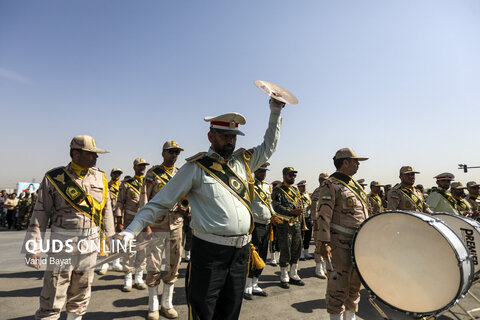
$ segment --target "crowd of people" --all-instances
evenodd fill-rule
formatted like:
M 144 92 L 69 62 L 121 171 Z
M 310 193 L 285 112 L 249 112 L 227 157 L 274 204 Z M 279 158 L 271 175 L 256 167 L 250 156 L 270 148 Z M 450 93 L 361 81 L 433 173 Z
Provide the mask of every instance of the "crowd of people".
M 36 192 L 31 192 L 28 190 L 21 192 L 19 196 L 15 192 L 8 194 L 6 190 L 2 190 L 0 193 L 0 216 L 1 226 L 8 229 L 21 230 L 26 229 L 28 223 L 30 219 L 36 199 Z
M 340 148 L 332 159 L 336 170 L 333 174 L 320 173 L 318 186 L 312 194 L 308 193 L 305 179 L 296 183 L 297 171 L 292 167 L 285 167 L 282 172 L 283 180 L 267 183 L 268 160 L 275 150 L 280 135 L 282 102 L 270 99 L 271 113 L 263 142 L 255 148 L 235 150 L 237 136 L 243 134 L 238 127 L 246 122 L 242 114 L 230 113 L 204 119 L 211 124 L 208 139 L 211 144 L 209 150 L 189 157 L 180 169 L 175 166 L 179 154 L 184 151 L 175 140 L 165 141 L 162 150 L 163 163 L 148 168 L 149 163 L 140 157 L 133 161 L 134 175 L 122 178 L 123 171 L 119 168 L 111 169 L 109 182 L 105 173 L 95 167 L 98 155 L 109 151 L 99 149 L 91 136 L 75 136 L 70 145 L 71 163 L 47 172 L 41 184 L 31 218 L 29 211 L 16 215 L 18 221 L 30 220 L 25 241 L 41 242 L 50 223 L 52 238 L 80 242 L 86 239 L 102 243 L 107 239 L 126 244 L 135 239 L 137 244 L 150 243 L 134 254 L 102 264 L 98 272 L 103 275 L 110 269 L 125 272 L 122 291 L 129 292 L 134 288 L 148 291 L 148 319 L 177 318 L 178 314 L 173 304 L 173 292 L 182 256 L 187 263 L 186 290 L 189 319 L 238 319 L 243 299 L 268 295 L 259 282 L 269 252 L 271 265 L 280 267 L 279 285 L 288 291 L 290 285 L 305 286 L 298 272 L 298 260 L 315 259 L 315 276 L 327 280 L 326 305 L 331 319 L 355 319 L 359 300 L 360 280 L 352 264 L 350 249 L 353 235 L 367 217 L 388 210 L 404 210 L 425 212 L 442 211 L 477 217 L 479 205 L 479 185 L 471 180 L 466 186 L 454 181 L 453 173 L 437 175 L 437 187 L 428 190 L 426 200 L 421 186 L 415 184 L 416 171 L 410 166 L 400 168 L 400 182 L 392 187 L 373 180 L 370 184 L 370 194 L 366 194 L 364 180 L 353 178 L 365 157 L 358 157 L 351 148 Z M 75 259 L 68 265 L 47 265 L 36 319 L 57 319 L 65 305 L 68 320 L 80 320 L 87 310 L 97 252 L 91 249 L 87 252 L 59 253 L 49 252 L 50 256 L 57 257 L 62 254 Z M 28 252 L 28 265 L 39 269 L 40 252 Z M 25 195 L 19 202 L 32 207 L 34 195 Z M 11 210 L 14 197 L 3 202 L 3 208 L 7 208 L 6 221 Z M 308 251 L 313 236 L 315 246 L 314 255 Z M 338 271 L 333 276 L 327 260 Z M 466 188 L 470 191 L 467 197 L 462 191 Z M 159 286 L 163 291 L 159 300 Z

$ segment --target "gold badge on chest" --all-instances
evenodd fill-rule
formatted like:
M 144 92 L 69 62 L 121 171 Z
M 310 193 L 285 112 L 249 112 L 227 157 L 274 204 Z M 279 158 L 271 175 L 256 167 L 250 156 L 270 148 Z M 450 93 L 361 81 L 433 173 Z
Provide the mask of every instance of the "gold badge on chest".
M 229 178 L 229 183 L 230 187 L 236 191 L 238 194 L 241 191 L 244 185 L 238 179 L 238 178 L 233 176 Z
M 354 199 L 352 198 L 354 197 L 350 197 L 346 199 L 346 203 L 347 207 L 354 207 L 355 203 Z
M 72 200 L 74 200 L 79 196 L 82 194 L 75 188 L 76 187 L 70 186 L 68 187 L 67 187 L 65 192 L 68 197 Z

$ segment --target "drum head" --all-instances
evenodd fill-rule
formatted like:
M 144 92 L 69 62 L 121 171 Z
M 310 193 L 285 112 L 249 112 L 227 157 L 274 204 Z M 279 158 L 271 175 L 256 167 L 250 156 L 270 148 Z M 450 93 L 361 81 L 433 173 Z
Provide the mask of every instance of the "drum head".
M 472 258 L 472 262 L 474 266 L 475 273 L 478 274 L 480 271 L 480 266 L 478 262 L 477 252 L 480 248 L 480 223 L 473 219 L 467 217 L 445 213 L 434 213 L 434 215 L 446 223 L 462 240 L 470 251 Z
M 423 314 L 435 313 L 451 303 L 459 293 L 459 286 L 461 286 L 461 275 L 459 271 L 459 262 L 455 251 L 442 233 L 425 221 L 412 214 L 390 212 L 376 215 L 366 220 L 355 236 L 353 248 L 353 256 L 355 265 L 365 287 L 375 294 L 378 298 L 394 308 L 401 311 Z

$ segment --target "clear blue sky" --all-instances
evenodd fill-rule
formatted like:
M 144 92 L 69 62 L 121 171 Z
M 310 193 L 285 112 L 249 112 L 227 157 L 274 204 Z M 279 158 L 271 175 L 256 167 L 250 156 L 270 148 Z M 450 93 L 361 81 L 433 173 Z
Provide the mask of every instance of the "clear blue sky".
M 165 140 L 174 139 L 186 150 L 180 157 L 178 165 L 182 165 L 186 157 L 208 148 L 206 116 L 235 111 L 246 115 L 245 137 L 239 137 L 237 146 L 251 147 L 261 142 L 269 113 L 267 97 L 254 87 L 253 81 L 259 79 L 277 83 L 296 94 L 301 103 L 284 109 L 283 131 L 277 151 L 272 158 L 268 180 L 280 179 L 283 166 L 293 166 L 299 170 L 299 179 L 306 179 L 312 192 L 321 171 L 333 172 L 332 155 L 341 147 L 349 146 L 371 159 L 361 164 L 357 177 L 389 183 L 398 181 L 398 168 L 407 163 L 422 172 L 416 180 L 430 187 L 434 182 L 433 176 L 444 171 L 454 172 L 459 181 L 480 180 L 480 168 L 465 174 L 456 168 L 458 163 L 480 165 L 478 134 L 480 116 L 480 2 L 476 0 L 447 0 L 248 1 L 40 1 L 0 0 L 0 99 L 2 144 L 0 186 L 13 186 L 18 181 L 40 180 L 47 169 L 69 163 L 68 147 L 72 137 L 79 134 L 94 135 L 98 145 L 112 152 L 99 158 L 98 167 L 109 172 L 112 167 L 120 167 L 130 174 L 133 159 L 140 155 L 153 164 L 161 163 L 161 146 Z

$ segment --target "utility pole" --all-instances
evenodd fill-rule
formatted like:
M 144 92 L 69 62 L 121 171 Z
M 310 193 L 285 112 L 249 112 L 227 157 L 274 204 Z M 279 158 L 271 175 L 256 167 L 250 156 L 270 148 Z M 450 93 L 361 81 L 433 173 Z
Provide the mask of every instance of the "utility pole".
M 458 166 L 460 167 L 457 169 L 463 169 L 463 170 L 466 174 L 468 171 L 468 169 L 479 168 L 480 168 L 480 166 L 468 166 L 465 164 L 459 164 Z

